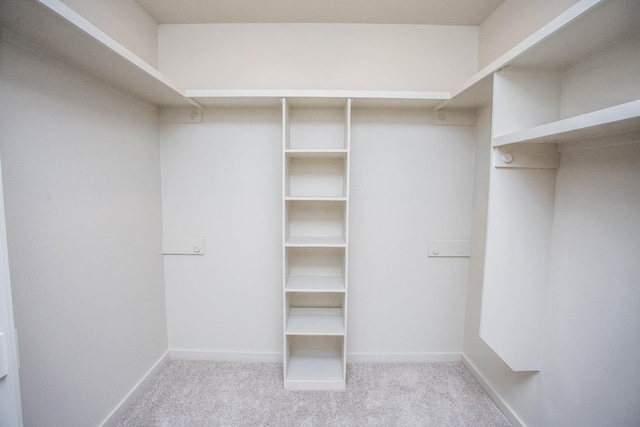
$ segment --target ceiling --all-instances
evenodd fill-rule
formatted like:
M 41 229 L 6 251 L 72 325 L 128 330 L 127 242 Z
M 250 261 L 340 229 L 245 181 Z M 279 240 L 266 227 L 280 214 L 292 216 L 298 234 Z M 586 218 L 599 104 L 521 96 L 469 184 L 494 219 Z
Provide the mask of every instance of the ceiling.
M 385 24 L 461 25 L 478 25 L 505 0 L 181 0 L 136 0 L 139 5 L 160 24 L 215 23 L 362 23 Z

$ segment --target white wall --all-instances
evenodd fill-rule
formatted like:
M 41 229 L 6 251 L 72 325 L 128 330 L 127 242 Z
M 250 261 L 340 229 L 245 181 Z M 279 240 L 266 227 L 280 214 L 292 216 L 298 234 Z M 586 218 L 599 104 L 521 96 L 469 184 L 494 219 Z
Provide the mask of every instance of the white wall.
M 577 2 L 578 0 L 506 0 L 479 26 L 478 69 L 482 69 L 500 56 L 532 34 L 561 13 Z
M 513 373 L 478 336 L 482 278 L 483 239 L 487 189 L 486 174 L 476 175 L 477 182 L 474 196 L 473 247 L 470 268 L 464 354 L 526 426 L 608 425 L 629 426 L 636 425 L 640 415 L 637 404 L 640 394 L 636 379 L 640 374 L 637 362 L 640 352 L 640 326 L 636 320 L 640 307 L 640 268 L 637 261 L 640 257 L 640 166 L 640 143 L 562 152 L 562 165 L 558 172 L 545 332 L 542 366 L 539 373 Z M 476 169 L 488 171 L 488 155 L 476 155 Z M 481 132 L 479 149 L 489 152 L 487 132 Z
M 350 235 L 349 353 L 365 355 L 394 354 L 423 354 L 427 358 L 434 353 L 459 353 L 461 349 L 464 319 L 468 258 L 428 258 L 428 241 L 432 239 L 469 240 L 475 126 L 434 126 L 431 111 L 409 110 L 356 110 L 353 114 Z
M 187 89 L 323 89 L 449 91 L 476 71 L 478 34 L 478 27 L 400 25 L 331 24 L 199 24 L 195 25 L 159 25 L 159 56 L 160 70 Z
M 13 310 L 13 300 L 11 290 L 7 243 L 4 201 L 4 195 L 0 187 L 0 289 L 0 332 L 3 344 L 2 361 L 2 370 L 0 382 L 0 420 L 8 427 L 23 425 L 20 391 L 19 376 L 18 353 Z
M 562 152 L 562 166 L 559 170 L 548 290 L 547 335 L 543 365 L 547 375 L 540 376 L 540 384 L 546 399 L 536 425 L 550 425 L 553 421 L 561 424 L 633 426 L 640 420 L 640 389 L 636 380 L 640 375 L 640 324 L 637 320 L 640 307 L 640 220 L 640 143 L 614 147 Z
M 136 102 L 123 98 L 93 78 L 68 67 L 45 62 L 3 42 L 0 48 L 0 145 L 5 197 L 10 263 L 16 323 L 19 335 L 22 395 L 25 426 L 81 426 L 98 425 L 167 350 L 166 324 L 161 251 L 160 180 L 156 113 Z
M 158 67 L 158 26 L 155 20 L 142 9 L 135 0 L 60 0 L 101 30 L 117 41 L 145 61 L 154 67 Z
M 353 109 L 350 239 L 349 354 L 373 358 L 384 354 L 430 356 L 434 353 L 457 353 L 461 352 L 468 259 L 427 258 L 428 239 L 469 239 L 474 126 L 434 126 L 430 111 L 379 111 Z M 170 349 L 230 353 L 253 353 L 260 358 L 279 357 L 282 347 L 281 166 L 281 118 L 279 108 L 259 110 L 205 110 L 203 123 L 161 124 L 163 215 L 165 236 L 205 235 L 205 256 L 165 256 L 165 263 Z
M 281 114 L 279 108 L 248 110 L 205 110 L 202 123 L 162 124 L 160 128 L 162 167 L 162 204 L 164 236 L 205 236 L 205 256 L 167 255 L 165 261 L 169 347 L 173 350 L 202 350 L 226 352 L 281 353 L 282 305 L 281 210 Z
M 564 118 L 640 99 L 640 85 L 638 77 L 640 73 L 640 31 L 612 45 L 605 48 L 600 52 L 591 55 L 563 69 L 561 110 L 561 117 Z

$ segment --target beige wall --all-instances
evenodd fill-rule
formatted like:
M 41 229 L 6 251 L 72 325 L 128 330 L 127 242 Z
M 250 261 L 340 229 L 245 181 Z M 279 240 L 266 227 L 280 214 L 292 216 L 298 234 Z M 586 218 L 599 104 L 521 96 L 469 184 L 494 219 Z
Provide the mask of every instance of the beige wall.
M 160 71 L 187 89 L 312 89 L 449 91 L 476 72 L 478 27 L 401 25 L 325 24 L 202 24 L 198 25 L 159 25 Z
M 574 4 L 579 0 L 506 0 L 479 26 L 478 69 L 482 69 L 496 59 Z
M 469 235 L 475 126 L 434 126 L 432 114 L 422 109 L 376 110 L 354 106 L 352 116 L 349 233 L 349 357 L 362 360 L 455 359 L 461 353 L 468 263 L 466 258 L 429 258 L 427 242 L 431 239 L 469 240 Z M 170 256 L 164 257 L 170 349 L 228 354 L 243 352 L 262 358 L 282 353 L 282 139 L 281 111 L 277 108 L 258 109 L 205 109 L 202 123 L 162 123 L 160 128 L 164 233 L 169 236 L 205 236 L 206 254 L 200 257 Z M 320 130 L 324 124 L 312 121 Z
M 158 46 L 157 23 L 133 0 L 61 0 L 68 6 L 101 30 L 117 41 L 145 61 L 154 67 L 158 67 Z
M 15 318 L 19 338 L 20 376 L 25 426 L 95 426 L 100 424 L 167 350 L 166 320 L 161 242 L 160 163 L 157 139 L 157 112 L 121 97 L 108 86 L 72 67 L 46 62 L 4 43 L 0 44 L 0 142 L 10 265 Z

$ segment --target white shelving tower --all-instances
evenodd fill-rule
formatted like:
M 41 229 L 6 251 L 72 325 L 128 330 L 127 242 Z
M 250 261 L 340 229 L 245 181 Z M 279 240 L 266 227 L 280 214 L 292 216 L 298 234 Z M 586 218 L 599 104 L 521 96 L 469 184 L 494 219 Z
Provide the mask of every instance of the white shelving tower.
M 283 227 L 284 387 L 295 390 L 344 390 L 346 383 L 346 360 L 349 192 L 349 160 L 351 109 L 352 99 L 318 100 L 310 104 L 301 100 L 294 101 L 282 98 L 283 120 Z

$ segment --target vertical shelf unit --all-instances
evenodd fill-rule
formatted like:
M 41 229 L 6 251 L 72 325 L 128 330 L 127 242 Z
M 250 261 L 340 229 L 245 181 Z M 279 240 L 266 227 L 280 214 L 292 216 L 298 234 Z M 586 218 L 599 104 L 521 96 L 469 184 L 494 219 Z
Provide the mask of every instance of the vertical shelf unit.
M 554 230 L 557 170 L 562 167 L 562 153 L 566 150 L 634 143 L 640 143 L 640 79 L 640 3 L 632 0 L 610 0 L 589 8 L 588 12 L 572 21 L 556 34 L 492 75 L 492 150 L 480 335 L 513 371 L 537 371 L 541 369 L 545 321 L 547 285 Z M 604 30 L 593 33 L 594 23 Z M 572 53 L 563 58 L 560 54 L 566 51 Z M 566 46 L 560 52 L 557 46 Z
M 578 149 L 640 143 L 640 3 L 636 0 L 579 0 L 565 11 L 481 70 L 435 107 L 436 111 L 445 108 L 472 108 L 491 107 L 491 157 L 489 179 L 487 231 L 485 247 L 480 336 L 513 371 L 539 371 L 542 363 L 547 287 L 554 229 L 557 171 L 562 169 L 562 152 Z
M 347 297 L 348 284 L 349 160 L 352 99 L 306 100 L 282 98 L 283 170 L 282 200 L 283 204 L 283 277 L 284 387 L 293 390 L 340 390 L 346 387 Z

